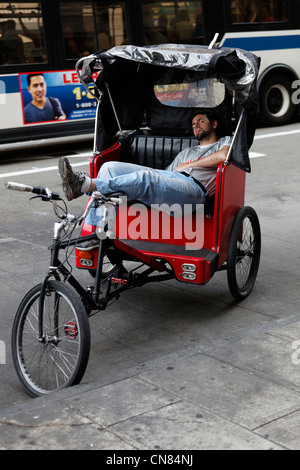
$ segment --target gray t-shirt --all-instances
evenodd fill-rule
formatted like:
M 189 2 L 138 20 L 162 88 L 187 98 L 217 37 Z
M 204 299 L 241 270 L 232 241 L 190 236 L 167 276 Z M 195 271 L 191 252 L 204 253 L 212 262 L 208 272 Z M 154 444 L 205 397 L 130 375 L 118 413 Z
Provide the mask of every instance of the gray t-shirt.
M 165 169 L 169 171 L 174 171 L 177 166 L 182 163 L 192 162 L 216 152 L 220 150 L 225 146 L 230 146 L 233 137 L 225 136 L 227 137 L 223 137 L 213 144 L 204 146 L 198 145 L 193 147 L 189 147 L 181 151 L 176 157 L 173 162 Z M 201 182 L 206 188 L 208 192 L 208 196 L 210 197 L 215 193 L 217 167 L 200 168 L 194 168 L 184 169 L 185 172 L 189 174 Z

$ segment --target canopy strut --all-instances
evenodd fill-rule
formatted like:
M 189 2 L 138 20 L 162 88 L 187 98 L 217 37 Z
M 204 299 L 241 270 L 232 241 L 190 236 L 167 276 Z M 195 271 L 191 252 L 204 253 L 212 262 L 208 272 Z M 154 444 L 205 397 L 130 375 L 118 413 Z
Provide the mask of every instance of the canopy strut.
M 208 47 L 208 49 L 212 49 L 216 43 L 219 35 L 219 33 L 215 33 L 214 37 Z
M 114 114 L 119 130 L 120 134 L 121 133 L 123 132 L 121 127 L 120 124 L 116 111 L 109 88 L 108 84 L 109 83 L 105 82 L 105 86 L 107 90 L 109 97 L 110 101 Z

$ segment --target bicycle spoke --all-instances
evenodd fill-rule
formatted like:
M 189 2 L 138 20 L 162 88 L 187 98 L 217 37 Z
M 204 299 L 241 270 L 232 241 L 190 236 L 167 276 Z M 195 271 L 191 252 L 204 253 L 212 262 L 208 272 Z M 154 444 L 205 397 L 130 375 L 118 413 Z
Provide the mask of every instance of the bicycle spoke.
M 39 310 L 40 292 L 37 288 L 24 308 L 16 332 L 16 365 L 22 380 L 32 394 L 39 395 L 69 385 L 78 380 L 79 372 L 82 376 L 81 369 L 85 369 L 87 362 L 89 347 L 89 328 L 87 318 L 84 323 L 86 339 L 88 343 L 85 347 L 85 356 L 82 355 L 83 344 L 82 339 L 82 322 L 86 315 L 83 309 L 80 318 L 74 304 L 78 301 L 65 285 L 56 281 L 48 284 L 54 288 L 48 290 L 45 296 L 43 308 L 43 338 L 39 339 Z

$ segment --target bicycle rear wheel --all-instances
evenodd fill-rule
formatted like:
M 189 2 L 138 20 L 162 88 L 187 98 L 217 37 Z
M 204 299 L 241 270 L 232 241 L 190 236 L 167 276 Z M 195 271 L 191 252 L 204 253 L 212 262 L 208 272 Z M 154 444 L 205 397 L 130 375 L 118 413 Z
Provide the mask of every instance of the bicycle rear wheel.
M 44 303 L 43 328 L 43 341 L 39 341 L 39 304 L 41 285 L 37 285 L 26 294 L 17 311 L 12 330 L 12 352 L 14 364 L 18 376 L 30 395 L 37 397 L 79 383 L 83 376 L 88 362 L 90 347 L 90 329 L 87 315 L 82 303 L 73 290 L 68 286 L 58 281 L 48 281 Z
M 251 292 L 255 282 L 259 266 L 261 246 L 261 236 L 259 220 L 255 211 L 252 207 L 245 206 L 239 210 L 233 222 L 232 228 L 229 241 L 227 257 L 227 275 L 229 288 L 232 295 L 238 300 L 244 300 Z

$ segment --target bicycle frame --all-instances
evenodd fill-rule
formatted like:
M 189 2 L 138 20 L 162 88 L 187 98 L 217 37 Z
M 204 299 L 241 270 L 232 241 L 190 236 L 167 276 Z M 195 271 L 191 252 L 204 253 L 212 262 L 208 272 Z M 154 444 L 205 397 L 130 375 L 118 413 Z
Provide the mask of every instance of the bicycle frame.
M 65 241 L 60 241 L 60 235 L 65 225 L 65 221 L 54 224 L 54 234 L 53 243 L 51 249 L 51 259 L 49 269 L 42 281 L 39 303 L 39 341 L 43 343 L 45 339 L 43 332 L 43 309 L 45 296 L 47 295 L 47 284 L 52 275 L 56 280 L 60 280 L 62 274 L 64 282 L 68 282 L 76 291 L 79 295 L 87 311 L 89 317 L 94 310 L 100 311 L 105 310 L 109 302 L 119 296 L 121 292 L 134 287 L 141 286 L 150 282 L 156 282 L 162 280 L 172 279 L 174 275 L 163 263 L 154 261 L 136 250 L 132 252 L 131 257 L 144 264 L 149 265 L 148 269 L 141 273 L 128 273 L 127 279 L 118 277 L 118 272 L 123 265 L 116 265 L 116 277 L 112 276 L 102 279 L 102 271 L 103 261 L 106 251 L 113 244 L 110 239 L 99 240 L 99 251 L 94 285 L 86 289 L 78 281 L 59 259 L 59 251 L 86 241 L 98 239 L 96 234 L 79 237 Z M 150 276 L 155 270 L 164 271 L 164 273 L 157 275 Z M 103 282 L 107 283 L 104 293 L 102 293 L 100 287 Z

